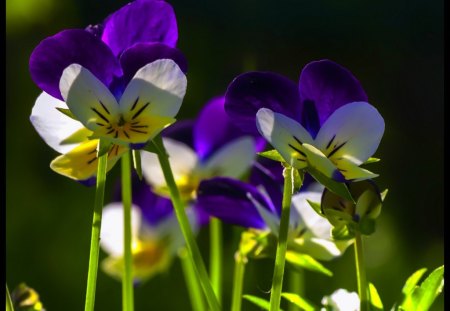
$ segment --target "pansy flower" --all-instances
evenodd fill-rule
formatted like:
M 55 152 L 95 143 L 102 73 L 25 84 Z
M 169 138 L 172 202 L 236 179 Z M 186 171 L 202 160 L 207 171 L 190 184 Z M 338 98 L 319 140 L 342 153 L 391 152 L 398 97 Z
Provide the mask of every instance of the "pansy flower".
M 158 273 L 164 272 L 169 268 L 173 258 L 184 244 L 184 239 L 176 218 L 173 213 L 167 213 L 173 209 L 170 199 L 153 194 L 145 183 L 140 182 L 133 185 L 133 200 L 131 218 L 132 248 L 133 262 L 133 277 L 136 284 L 141 283 Z M 120 280 L 123 272 L 123 206 L 121 202 L 114 202 L 105 206 L 103 210 L 100 246 L 109 256 L 100 264 L 104 271 L 111 276 Z M 188 209 L 188 217 L 192 227 L 195 232 L 198 227 L 193 209 Z
M 245 135 L 234 126 L 224 110 L 224 96 L 219 96 L 210 100 L 201 111 L 196 121 L 182 121 L 166 129 L 163 133 L 163 143 L 168 154 L 174 177 L 183 199 L 187 201 L 195 201 L 196 193 L 200 181 L 217 176 L 224 176 L 239 179 L 251 168 L 257 151 L 265 147 L 265 142 L 261 137 L 257 138 L 251 135 Z M 156 155 L 146 151 L 141 151 L 143 177 L 156 193 L 167 196 L 169 195 L 166 183 Z
M 62 154 L 51 163 L 52 169 L 61 174 L 82 182 L 89 183 L 96 173 L 98 138 L 111 142 L 108 169 L 112 167 L 120 155 L 129 148 L 141 148 L 163 129 L 174 122 L 186 90 L 186 78 L 187 62 L 181 52 L 174 47 L 177 40 L 177 26 L 172 7 L 164 1 L 138 0 L 123 7 L 108 17 L 101 25 L 91 26 L 86 29 L 71 29 L 62 31 L 41 41 L 30 56 L 30 70 L 32 79 L 44 92 L 38 97 L 30 118 L 37 131 L 50 146 Z
M 298 87 L 290 80 L 280 75 L 268 72 L 251 72 L 240 75 L 231 83 L 227 90 L 225 107 L 230 116 L 235 119 L 236 124 L 249 133 L 259 132 L 279 153 L 286 163 L 298 169 L 311 168 L 338 182 L 367 179 L 379 176 L 360 167 L 376 151 L 384 131 L 384 120 L 375 108 L 368 103 L 366 94 L 357 80 L 348 70 L 330 60 L 322 60 L 308 63 L 301 73 Z
M 197 203 L 199 207 L 211 215 L 231 224 L 238 225 L 246 228 L 255 229 L 260 232 L 270 232 L 273 236 L 278 236 L 281 214 L 282 193 L 278 182 L 272 179 L 271 185 L 267 184 L 268 180 L 254 179 L 249 183 L 224 177 L 217 177 L 203 182 L 199 185 Z M 319 260 L 329 260 L 342 254 L 353 241 L 335 241 L 331 236 L 331 225 L 326 218 L 322 217 L 311 208 L 308 202 L 320 203 L 323 190 L 323 186 L 317 183 L 310 183 L 305 189 L 293 195 L 292 199 L 289 229 L 288 234 L 288 249 L 298 253 L 307 254 Z

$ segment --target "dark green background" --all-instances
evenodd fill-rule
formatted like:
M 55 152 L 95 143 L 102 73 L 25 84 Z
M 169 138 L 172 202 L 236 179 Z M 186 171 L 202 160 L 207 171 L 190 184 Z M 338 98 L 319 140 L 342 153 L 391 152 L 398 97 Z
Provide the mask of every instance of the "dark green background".
M 443 263 L 443 159 L 443 1 L 408 0 L 392 1 L 299 1 L 248 0 L 244 1 L 171 1 L 177 15 L 179 31 L 179 46 L 189 61 L 188 90 L 178 119 L 194 117 L 208 99 L 223 92 L 234 77 L 247 70 L 263 70 L 281 73 L 297 81 L 302 67 L 310 61 L 325 58 L 333 60 L 350 69 L 361 82 L 367 93 L 371 104 L 375 105 L 385 119 L 386 131 L 376 155 L 383 160 L 372 166 L 373 171 L 382 174 L 376 179 L 381 189 L 389 188 L 389 193 L 378 222 L 378 231 L 366 241 L 367 269 L 368 277 L 376 286 L 386 307 L 391 307 L 407 277 L 422 266 L 432 270 Z M 24 281 L 37 290 L 48 310 L 83 310 L 84 302 L 94 189 L 85 187 L 56 174 L 49 169 L 49 163 L 57 154 L 42 141 L 29 122 L 31 109 L 40 91 L 31 81 L 28 70 L 28 59 L 33 48 L 44 38 L 66 28 L 81 28 L 100 21 L 110 13 L 122 6 L 127 1 L 108 1 L 6 0 L 7 36 L 6 170 L 6 279 L 10 289 Z M 158 276 L 135 290 L 136 310 L 189 310 L 189 301 L 179 262 L 175 262 L 167 274 Z M 341 259 L 325 264 L 336 273 L 332 279 L 306 271 L 307 297 L 318 304 L 323 295 L 341 287 L 356 291 L 353 249 L 349 249 Z M 272 273 L 273 260 L 261 260 L 248 263 L 244 292 L 268 298 Z M 98 310 L 121 310 L 121 284 L 99 272 L 96 304 Z M 228 310 L 232 281 L 233 257 L 240 230 L 228 225 L 225 229 L 224 306 Z M 205 228 L 198 237 L 207 262 L 208 234 Z M 117 166 L 108 176 L 111 189 L 119 170 Z M 443 310 L 443 298 L 439 297 L 432 310 Z M 243 301 L 243 310 L 256 310 L 250 303 Z M 108 189 L 106 203 L 112 193 Z

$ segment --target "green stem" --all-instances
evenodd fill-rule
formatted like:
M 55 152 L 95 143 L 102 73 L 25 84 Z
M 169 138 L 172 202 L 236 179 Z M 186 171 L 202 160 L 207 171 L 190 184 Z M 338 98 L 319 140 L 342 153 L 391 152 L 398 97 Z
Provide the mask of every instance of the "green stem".
M 368 311 L 368 295 L 367 282 L 365 270 L 365 266 L 363 250 L 363 242 L 361 234 L 356 231 L 354 247 L 355 245 L 355 255 L 356 271 L 357 277 L 358 291 L 360 299 L 360 311 Z
M 289 292 L 294 293 L 301 296 L 302 297 L 304 297 L 304 274 L 303 270 L 295 270 L 291 269 L 290 271 L 289 269 L 289 276 L 288 280 Z M 301 311 L 301 309 L 296 305 L 292 303 L 290 304 L 289 305 L 289 311 Z
M 199 311 L 204 311 L 206 310 L 202 293 L 202 290 L 199 284 L 195 269 L 191 261 L 188 256 L 188 251 L 184 248 L 180 250 L 179 255 L 187 287 L 191 302 L 192 310 Z
M 106 153 L 99 157 L 98 162 L 96 182 L 96 189 L 92 227 L 89 263 L 87 284 L 85 306 L 85 311 L 93 311 L 94 309 L 97 274 L 98 270 L 99 248 L 101 224 L 102 210 L 104 203 L 104 197 L 107 166 L 107 160 L 108 154 Z
M 124 272 L 122 278 L 122 303 L 124 311 L 134 311 L 133 288 L 132 244 L 131 231 L 131 196 L 132 198 L 131 189 L 131 160 L 130 151 L 126 151 L 121 158 L 122 198 L 124 217 L 124 257 Z
M 214 290 L 219 303 L 221 303 L 222 289 L 221 283 L 222 253 L 222 225 L 220 220 L 216 218 L 211 218 L 210 223 L 210 270 L 211 280 L 212 286 Z
M 168 188 L 170 193 L 172 203 L 174 207 L 175 213 L 185 240 L 189 255 L 190 260 L 192 261 L 196 270 L 203 290 L 211 310 L 215 311 L 220 309 L 220 305 L 215 295 L 209 279 L 209 277 L 199 249 L 194 237 L 189 221 L 187 217 L 183 202 L 178 189 L 169 163 L 167 154 L 162 143 L 162 139 L 158 137 L 153 141 L 158 151 L 158 157 L 165 179 Z
M 280 226 L 276 254 L 274 271 L 273 275 L 270 302 L 270 311 L 278 311 L 280 304 L 285 262 L 285 258 L 287 246 L 287 240 L 289 225 L 290 210 L 293 187 L 293 169 L 290 167 L 286 167 L 283 172 L 284 180 L 284 185 Z
M 8 288 L 7 283 L 6 286 L 6 311 L 14 311 L 14 309 L 10 294 Z
M 233 283 L 232 302 L 231 311 L 240 311 L 241 307 L 243 287 L 243 283 L 245 270 L 245 266 L 248 260 L 245 255 L 244 256 L 239 250 L 235 255 L 235 259 L 234 278 Z

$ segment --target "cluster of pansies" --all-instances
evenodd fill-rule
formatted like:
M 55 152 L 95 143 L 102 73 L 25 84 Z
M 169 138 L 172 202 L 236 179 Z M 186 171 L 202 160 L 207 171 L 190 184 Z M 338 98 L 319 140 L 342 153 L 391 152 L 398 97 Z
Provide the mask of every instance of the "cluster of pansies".
M 107 154 L 107 171 L 125 154 L 133 150 L 135 175 L 132 182 L 131 239 L 132 271 L 135 284 L 146 281 L 159 272 L 166 271 L 177 254 L 186 247 L 193 254 L 194 264 L 201 268 L 183 224 L 183 213 L 187 213 L 188 225 L 194 233 L 210 223 L 212 218 L 244 228 L 238 251 L 244 258 L 282 258 L 296 267 L 332 275 L 319 261 L 327 261 L 338 257 L 362 235 L 373 234 L 385 193 L 381 193 L 373 180 L 378 175 L 366 169 L 363 165 L 378 161 L 373 157 L 384 133 L 384 121 L 377 109 L 369 103 L 365 91 L 350 71 L 330 60 L 311 61 L 302 69 L 298 84 L 283 76 L 272 72 L 247 72 L 236 77 L 228 86 L 224 94 L 210 99 L 204 106 L 195 120 L 175 120 L 187 89 L 187 60 L 176 47 L 178 32 L 174 11 L 167 2 L 155 0 L 136 0 L 108 16 L 102 23 L 85 28 L 64 30 L 40 42 L 30 57 L 31 78 L 43 91 L 36 100 L 30 119 L 37 132 L 49 146 L 60 154 L 50 164 L 51 170 L 86 185 L 95 185 L 99 157 Z M 108 255 L 101 264 L 105 272 L 120 280 L 128 267 L 124 260 L 124 229 L 127 224 L 121 195 L 118 190 L 114 200 L 103 208 L 100 245 Z M 330 296 L 325 296 L 321 302 L 327 310 L 359 310 L 367 298 L 341 289 Z M 168 156 L 170 173 L 161 161 Z M 177 203 L 186 206 L 185 212 L 176 209 Z M 168 175 L 172 174 L 176 189 L 171 184 Z

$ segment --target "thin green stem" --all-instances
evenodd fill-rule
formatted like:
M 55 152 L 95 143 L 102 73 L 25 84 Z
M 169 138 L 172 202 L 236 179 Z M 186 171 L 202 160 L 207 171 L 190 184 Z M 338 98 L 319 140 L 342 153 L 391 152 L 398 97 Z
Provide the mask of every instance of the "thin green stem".
M 134 311 L 133 286 L 133 274 L 131 228 L 131 200 L 132 196 L 131 189 L 131 160 L 130 151 L 126 151 L 121 158 L 122 198 L 124 218 L 124 258 L 124 272 L 122 278 L 122 303 L 124 311 Z
M 248 260 L 245 255 L 244 256 L 239 250 L 235 255 L 235 259 L 234 278 L 233 283 L 232 300 L 231 311 L 241 311 L 242 296 L 243 288 L 243 283 L 245 270 L 245 266 Z
M 215 311 L 220 310 L 220 306 L 210 282 L 208 274 L 199 249 L 194 237 L 189 221 L 187 217 L 183 202 L 178 189 L 169 163 L 167 154 L 162 143 L 162 140 L 159 136 L 155 142 L 155 146 L 158 150 L 158 157 L 165 179 L 168 188 L 170 193 L 172 203 L 174 207 L 175 213 L 185 240 L 189 255 L 190 260 L 192 261 L 196 270 L 203 290 L 211 310 Z
M 191 303 L 192 310 L 199 311 L 205 311 L 206 309 L 204 302 L 204 299 L 202 294 L 202 290 L 199 284 L 199 281 L 197 277 L 195 269 L 188 255 L 186 248 L 182 248 L 179 253 L 179 256 L 187 287 Z
M 94 210 L 92 226 L 88 274 L 85 305 L 85 311 L 93 311 L 94 309 L 97 274 L 98 270 L 99 248 L 102 213 L 102 209 L 104 204 L 104 197 L 107 166 L 107 160 L 108 154 L 106 153 L 98 158 L 98 162 L 96 182 L 96 191 L 94 205 Z
M 222 288 L 221 280 L 222 274 L 221 267 L 222 269 L 222 225 L 220 220 L 216 218 L 211 218 L 210 223 L 210 273 L 212 286 L 218 300 L 219 304 L 221 304 Z
M 366 275 L 365 270 L 365 264 L 363 250 L 363 242 L 361 234 L 356 231 L 354 247 L 355 245 L 355 255 L 356 273 L 357 277 L 358 291 L 360 299 L 360 311 L 367 311 L 369 306 L 368 305 L 368 292 Z
M 7 283 L 6 286 L 6 311 L 14 311 L 14 309 L 10 294 L 8 288 Z
M 276 254 L 274 271 L 273 275 L 270 302 L 270 311 L 278 311 L 280 304 L 285 262 L 285 258 L 287 246 L 287 240 L 289 225 L 290 208 L 293 189 L 293 169 L 290 167 L 286 167 L 283 172 L 284 180 L 284 185 L 280 226 Z
M 301 296 L 302 297 L 304 297 L 304 271 L 302 270 L 295 270 L 291 269 L 290 271 L 289 269 L 289 273 L 288 282 L 289 292 L 297 294 Z M 292 303 L 290 304 L 289 305 L 289 311 L 301 311 L 301 309 L 296 305 Z

